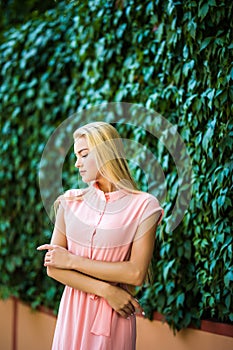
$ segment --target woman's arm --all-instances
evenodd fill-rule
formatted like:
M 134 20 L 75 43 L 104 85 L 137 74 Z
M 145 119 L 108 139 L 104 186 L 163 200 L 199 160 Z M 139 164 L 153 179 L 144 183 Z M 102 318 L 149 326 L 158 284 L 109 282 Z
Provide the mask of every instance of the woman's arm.
M 155 237 L 156 223 L 160 216 L 160 212 L 152 215 L 139 226 L 136 234 L 136 238 L 133 243 L 131 253 L 130 260 L 121 262 L 107 262 L 89 259 L 71 254 L 66 249 L 62 249 L 55 245 L 46 245 L 42 246 L 42 249 L 48 249 L 49 251 L 45 258 L 45 266 L 55 266 L 58 268 L 62 268 L 75 270 L 99 279 L 111 282 L 123 283 L 133 285 L 141 285 L 144 281 L 153 252 Z
M 47 266 L 47 275 L 52 278 L 63 284 L 82 291 L 88 293 L 92 293 L 97 295 L 103 298 L 105 291 L 105 287 L 107 290 L 108 284 L 105 282 L 103 282 L 85 275 L 79 272 L 68 270 L 70 269 L 60 269 L 51 266 Z M 51 245 L 52 244 L 66 251 L 67 246 L 67 242 L 66 237 L 63 233 L 64 227 L 61 218 L 61 211 L 59 211 L 51 241 Z M 40 250 L 40 247 L 37 248 Z
M 87 293 L 94 294 L 105 299 L 111 307 L 123 317 L 125 318 L 134 313 L 136 309 L 142 311 L 137 301 L 127 292 L 121 288 L 85 275 L 75 271 L 59 269 L 50 267 L 48 269 L 48 275 L 52 278 L 61 283 L 65 285 L 73 288 Z
M 139 309 L 140 307 L 138 303 L 131 295 L 121 288 L 112 285 L 108 283 L 81 273 L 70 269 L 65 269 L 57 268 L 53 266 L 47 266 L 47 272 L 48 276 L 54 279 L 63 284 L 84 292 L 94 294 L 99 296 L 105 298 L 112 308 L 120 314 L 121 316 L 126 317 L 133 313 L 135 309 Z M 67 242 L 66 237 L 64 234 L 65 230 L 64 215 L 63 209 L 59 208 L 56 219 L 56 221 L 51 241 L 52 246 L 55 246 L 62 250 L 67 251 Z M 37 249 L 39 250 L 43 250 L 42 246 Z M 46 255 L 50 253 L 48 252 Z

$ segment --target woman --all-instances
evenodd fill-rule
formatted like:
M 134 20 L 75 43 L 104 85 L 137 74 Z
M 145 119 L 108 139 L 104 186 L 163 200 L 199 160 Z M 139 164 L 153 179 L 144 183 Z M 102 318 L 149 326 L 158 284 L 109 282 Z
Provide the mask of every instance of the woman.
M 130 286 L 137 286 L 143 284 L 153 252 L 156 228 L 161 219 L 163 212 L 156 198 L 149 194 L 138 190 L 131 176 L 124 154 L 122 141 L 116 129 L 108 123 L 96 122 L 85 125 L 74 132 L 74 150 L 77 160 L 75 165 L 78 169 L 83 181 L 89 184 L 88 188 L 81 190 L 69 190 L 56 201 L 59 206 L 51 243 L 40 246 L 37 250 L 48 250 L 45 256 L 44 264 L 47 268 L 48 276 L 64 284 L 65 287 L 60 305 L 52 350 L 126 350 L 135 349 L 136 338 L 135 311 L 141 307 L 130 292 Z

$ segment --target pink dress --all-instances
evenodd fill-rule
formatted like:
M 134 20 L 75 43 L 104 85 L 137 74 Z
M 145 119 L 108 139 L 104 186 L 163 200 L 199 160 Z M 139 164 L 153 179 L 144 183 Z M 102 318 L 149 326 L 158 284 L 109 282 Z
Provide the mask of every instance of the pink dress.
M 137 228 L 141 222 L 156 212 L 160 213 L 159 222 L 164 213 L 155 197 L 147 193 L 132 194 L 121 190 L 105 194 L 95 184 L 90 186 L 88 190 L 68 190 L 61 201 L 64 211 L 64 217 L 68 250 L 75 254 L 95 260 L 110 261 L 122 261 L 129 260 L 132 243 L 137 237 Z M 59 309 L 52 350 L 134 350 L 136 341 L 136 323 L 134 315 L 126 319 L 122 317 L 115 311 L 110 306 L 103 298 L 65 286 Z M 75 195 L 81 198 L 72 199 Z

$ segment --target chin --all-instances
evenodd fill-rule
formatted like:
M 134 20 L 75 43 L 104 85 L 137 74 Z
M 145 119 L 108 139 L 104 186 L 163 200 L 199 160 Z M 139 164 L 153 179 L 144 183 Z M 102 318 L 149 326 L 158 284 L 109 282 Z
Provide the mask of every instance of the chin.
M 89 178 L 84 176 L 83 178 L 82 176 L 82 181 L 85 183 L 90 183 L 94 181 L 93 179 Z

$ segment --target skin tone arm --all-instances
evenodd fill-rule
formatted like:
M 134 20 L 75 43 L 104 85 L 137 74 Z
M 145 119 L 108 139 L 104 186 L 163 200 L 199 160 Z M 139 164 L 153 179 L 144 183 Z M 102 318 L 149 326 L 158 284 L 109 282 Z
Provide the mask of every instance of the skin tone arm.
M 155 237 L 156 224 L 154 224 L 160 216 L 160 212 L 159 212 L 152 215 L 139 226 L 136 236 L 137 237 L 132 246 L 130 261 L 116 262 L 108 262 L 93 260 L 72 254 L 65 249 L 53 244 L 48 245 L 48 244 L 39 247 L 40 250 L 47 249 L 48 251 L 45 257 L 45 266 L 50 267 L 54 267 L 62 269 L 69 269 L 78 271 L 91 276 L 105 281 L 121 283 L 133 285 L 141 285 L 144 281 L 153 252 Z
M 134 313 L 135 309 L 140 309 L 138 302 L 127 292 L 121 288 L 95 278 L 91 277 L 79 272 L 75 271 L 71 268 L 58 268 L 54 265 L 52 266 L 47 265 L 47 272 L 48 276 L 58 281 L 63 284 L 87 293 L 95 294 L 106 299 L 110 306 L 122 316 L 126 318 L 131 314 Z M 55 246 L 59 250 L 68 252 L 67 249 L 67 244 L 66 237 L 63 233 L 65 229 L 64 221 L 63 210 L 60 205 L 57 215 L 56 222 L 54 230 L 51 241 L 51 246 Z M 39 246 L 38 250 L 42 250 Z

